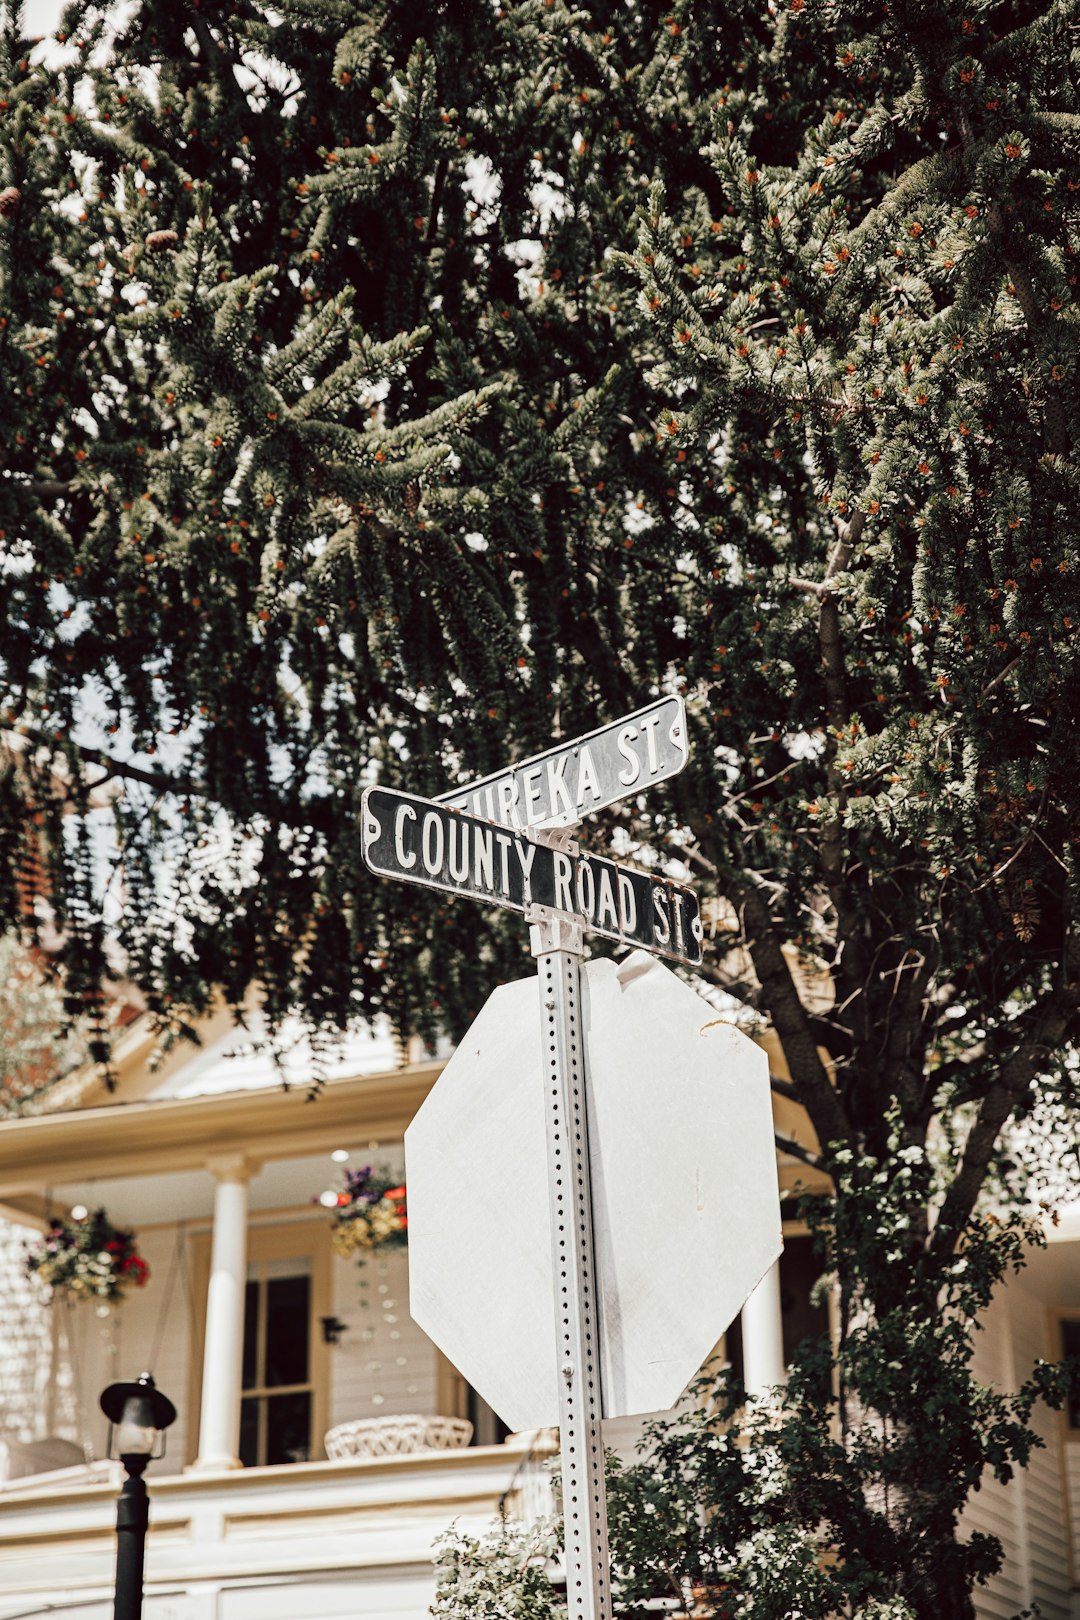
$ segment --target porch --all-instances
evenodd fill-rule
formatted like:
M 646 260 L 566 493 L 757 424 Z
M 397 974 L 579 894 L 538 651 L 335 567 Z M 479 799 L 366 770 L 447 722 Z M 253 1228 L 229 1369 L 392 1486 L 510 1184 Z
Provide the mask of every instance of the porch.
M 537 1511 L 536 1493 L 545 1491 L 552 1438 L 543 1434 L 514 1436 L 503 1445 L 418 1455 L 303 1463 L 216 1473 L 160 1472 L 152 1481 L 144 1609 L 147 1620 L 357 1620 L 424 1620 L 434 1594 L 431 1544 L 452 1522 L 479 1535 L 502 1506 L 512 1514 Z M 0 1620 L 62 1614 L 66 1620 L 107 1620 L 112 1613 L 116 1499 L 123 1474 L 118 1464 L 99 1462 L 83 1468 L 40 1475 L 9 1485 L 0 1496 Z
M 329 1082 L 317 1102 L 279 1088 L 141 1099 L 10 1121 L 0 1135 L 0 1213 L 16 1225 L 8 1230 L 6 1323 L 0 1330 L 21 1373 L 21 1389 L 0 1389 L 0 1432 L 27 1446 L 65 1440 L 91 1460 L 101 1455 L 105 1435 L 96 1395 L 105 1384 L 147 1368 L 174 1400 L 180 1415 L 169 1435 L 169 1458 L 152 1473 L 190 1468 L 209 1473 L 325 1459 L 325 1433 L 343 1423 L 407 1412 L 470 1418 L 479 1442 L 495 1443 L 505 1433 L 409 1317 L 407 1260 L 403 1251 L 371 1255 L 362 1266 L 331 1251 L 329 1213 L 317 1200 L 339 1184 L 342 1168 L 374 1161 L 402 1174 L 402 1131 L 442 1066 L 431 1062 Z M 113 1224 L 132 1228 L 151 1272 L 145 1288 L 130 1288 L 118 1305 L 60 1298 L 47 1306 L 21 1273 L 22 1246 L 50 1215 L 104 1206 Z

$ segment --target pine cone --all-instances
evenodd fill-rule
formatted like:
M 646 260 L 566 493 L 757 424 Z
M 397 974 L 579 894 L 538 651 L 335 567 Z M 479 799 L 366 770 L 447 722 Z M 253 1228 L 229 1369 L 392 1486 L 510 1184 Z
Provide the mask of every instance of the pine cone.
M 404 486 L 403 493 L 403 500 L 406 511 L 410 517 L 415 517 L 419 509 L 421 496 L 420 487 L 417 482 L 411 481 Z
M 21 201 L 21 191 L 16 187 L 12 185 L 0 190 L 0 217 L 11 217 L 18 211 Z
M 178 235 L 175 231 L 165 229 L 152 232 L 145 237 L 145 246 L 152 251 L 162 250 L 173 245 L 179 240 Z

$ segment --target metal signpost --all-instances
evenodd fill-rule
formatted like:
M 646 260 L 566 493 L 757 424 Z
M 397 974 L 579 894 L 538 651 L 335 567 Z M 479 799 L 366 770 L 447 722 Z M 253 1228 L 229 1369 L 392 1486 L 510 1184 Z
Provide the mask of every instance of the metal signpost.
M 533 954 L 538 958 L 557 1350 L 568 1610 L 571 1620 L 611 1620 L 611 1602 L 603 1452 L 599 1293 L 595 1265 L 588 1134 L 587 1059 L 582 1012 L 581 962 L 586 931 L 692 965 L 702 960 L 702 929 L 696 897 L 691 889 L 579 851 L 566 832 L 530 830 L 572 826 L 584 814 L 677 773 L 687 761 L 686 722 L 681 698 L 666 697 L 607 727 L 432 801 L 378 787 L 365 791 L 362 812 L 363 860 L 377 873 L 522 911 L 530 922 Z

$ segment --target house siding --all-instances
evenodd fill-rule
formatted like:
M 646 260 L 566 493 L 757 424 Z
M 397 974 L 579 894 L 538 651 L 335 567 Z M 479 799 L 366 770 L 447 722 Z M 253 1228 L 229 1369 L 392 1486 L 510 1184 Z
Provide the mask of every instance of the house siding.
M 975 1593 L 979 1620 L 1007 1620 L 1037 1602 L 1044 1620 L 1069 1620 L 1074 1614 L 1068 1540 L 1069 1533 L 1060 1415 L 1037 1405 L 1031 1425 L 1045 1444 L 1034 1451 L 1027 1468 L 1016 1473 L 1008 1485 L 999 1484 L 988 1472 L 964 1514 L 961 1532 L 982 1531 L 996 1536 L 1003 1546 L 1003 1568 Z M 984 1318 L 983 1331 L 977 1336 L 973 1370 L 981 1382 L 1006 1390 L 1018 1388 L 1038 1358 L 1051 1359 L 1055 1352 L 1049 1336 L 1046 1309 L 1019 1279 L 998 1294 Z
M 1071 1531 L 1071 1564 L 1074 1586 L 1080 1588 L 1080 1434 L 1074 1431 L 1064 1443 L 1064 1452 L 1069 1526 Z M 1076 1614 L 1080 1616 L 1080 1600 L 1075 1600 Z
M 0 1220 L 0 1434 L 9 1434 L 22 1441 L 41 1440 L 51 1432 L 46 1415 L 56 1374 L 53 1358 L 53 1318 L 42 1289 L 25 1271 L 26 1248 L 40 1235 L 37 1228 Z
M 332 1269 L 332 1310 L 345 1325 L 338 1344 L 331 1348 L 329 1427 L 358 1419 L 410 1412 L 428 1415 L 437 1412 L 437 1351 L 409 1314 L 408 1258 L 404 1250 L 393 1250 L 366 1260 L 360 1268 L 355 1260 L 335 1257 Z

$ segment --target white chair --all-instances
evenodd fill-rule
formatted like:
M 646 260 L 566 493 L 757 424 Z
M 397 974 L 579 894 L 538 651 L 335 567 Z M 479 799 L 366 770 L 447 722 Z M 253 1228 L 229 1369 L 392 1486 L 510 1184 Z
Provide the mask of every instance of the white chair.
M 0 1438 L 0 1484 L 26 1477 L 84 1465 L 87 1459 L 82 1447 L 68 1440 L 53 1436 L 41 1440 L 26 1442 L 9 1437 Z
M 474 1427 L 468 1420 L 438 1415 L 430 1416 L 408 1413 L 356 1420 L 339 1425 L 327 1432 L 324 1443 L 328 1458 L 373 1457 L 467 1447 Z

